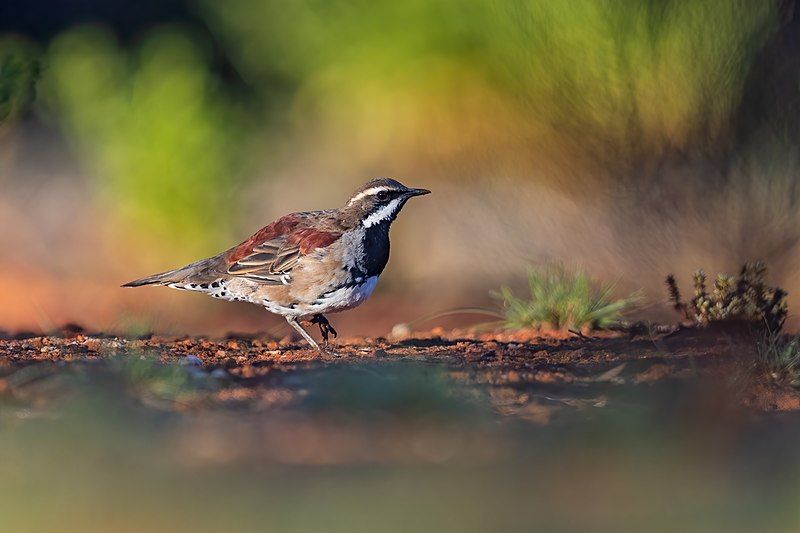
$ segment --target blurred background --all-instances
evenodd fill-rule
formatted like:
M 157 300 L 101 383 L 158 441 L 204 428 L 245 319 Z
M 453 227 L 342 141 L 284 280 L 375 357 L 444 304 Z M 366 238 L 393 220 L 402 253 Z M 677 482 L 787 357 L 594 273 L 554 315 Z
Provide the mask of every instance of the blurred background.
M 795 1 L 700 0 L 601 2 L 411 0 L 407 1 L 147 0 L 136 2 L 30 0 L 0 4 L 0 327 L 44 331 L 69 321 L 100 330 L 148 329 L 186 333 L 266 330 L 280 321 L 260 309 L 162 289 L 121 290 L 120 283 L 225 250 L 283 213 L 340 206 L 355 187 L 375 176 L 394 176 L 409 185 L 431 188 L 435 195 L 410 203 L 393 228 L 393 257 L 372 302 L 333 321 L 346 334 L 383 334 L 393 325 L 449 306 L 486 305 L 490 289 L 524 282 L 527 266 L 553 261 L 582 265 L 597 278 L 619 280 L 619 291 L 644 289 L 650 315 L 669 316 L 661 284 L 673 270 L 686 285 L 694 268 L 735 271 L 744 259 L 766 260 L 772 281 L 790 290 L 790 310 L 798 304 L 799 220 L 800 18 Z
M 771 282 L 789 290 L 789 311 L 800 306 L 800 14 L 793 0 L 504 0 L 226 0 L 28 0 L 0 3 L 0 335 L 21 330 L 48 331 L 73 321 L 90 330 L 220 335 L 230 332 L 288 332 L 285 322 L 256 307 L 165 289 L 120 289 L 119 284 L 225 250 L 284 213 L 341 206 L 356 187 L 379 175 L 435 192 L 408 205 L 393 228 L 393 256 L 370 303 L 331 319 L 343 335 L 384 334 L 394 325 L 451 307 L 498 305 L 489 291 L 525 285 L 528 267 L 556 262 L 581 266 L 599 282 L 615 282 L 620 296 L 642 291 L 642 317 L 675 320 L 662 280 L 673 271 L 687 296 L 694 268 L 734 273 L 745 260 L 765 260 Z M 61 344 L 20 334 L 0 360 L 0 525 L 2 531 L 527 531 L 533 526 L 558 531 L 798 531 L 799 416 L 796 394 L 754 405 L 753 353 L 705 378 L 702 365 L 730 359 L 713 339 L 705 358 L 694 344 L 677 355 L 648 340 L 625 343 L 623 360 L 574 338 L 557 345 L 538 340 L 495 362 L 495 348 L 477 347 L 469 362 L 445 354 L 465 348 L 443 339 L 440 359 L 426 356 L 414 338 L 404 345 L 418 354 L 350 358 L 340 364 L 292 362 L 257 340 L 196 341 L 165 365 L 153 351 L 123 351 L 124 339 L 85 336 L 69 327 Z M 188 356 L 205 344 L 214 361 Z M 248 346 L 258 357 L 232 357 Z M 485 318 L 459 317 L 451 325 Z

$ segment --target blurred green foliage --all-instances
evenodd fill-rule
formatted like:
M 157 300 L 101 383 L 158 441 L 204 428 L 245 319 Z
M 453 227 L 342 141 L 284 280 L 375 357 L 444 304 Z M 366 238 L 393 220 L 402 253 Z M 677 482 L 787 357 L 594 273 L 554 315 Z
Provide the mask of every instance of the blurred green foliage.
M 0 37 L 0 124 L 16 117 L 26 111 L 32 100 L 35 93 L 34 87 L 39 75 L 40 68 L 38 55 L 33 45 L 16 36 Z
M 528 273 L 528 283 L 530 291 L 530 298 L 520 298 L 514 295 L 510 288 L 504 286 L 495 296 L 503 301 L 506 327 L 516 329 L 548 326 L 554 329 L 599 329 L 607 327 L 621 320 L 623 311 L 639 299 L 636 294 L 620 299 L 613 299 L 615 285 L 611 283 L 599 285 L 582 269 L 571 270 L 559 265 L 550 265 L 536 269 L 530 269 Z
M 235 210 L 226 208 L 226 200 L 236 198 L 247 173 L 243 168 L 265 144 L 286 148 L 288 165 L 302 152 L 310 161 L 330 155 L 351 173 L 374 168 L 401 168 L 425 159 L 462 176 L 462 171 L 517 175 L 583 190 L 585 185 L 647 174 L 640 170 L 656 167 L 671 153 L 706 156 L 735 138 L 733 129 L 755 59 L 780 26 L 780 1 L 712 0 L 632 0 L 624 2 L 521 0 L 502 2 L 443 0 L 376 1 L 340 0 L 232 0 L 224 3 L 202 0 L 197 9 L 214 38 L 176 26 L 161 26 L 123 45 L 107 30 L 97 27 L 73 27 L 54 39 L 47 53 L 44 86 L 46 110 L 58 122 L 102 192 L 99 198 L 157 241 L 179 246 L 187 254 L 213 250 L 227 239 Z M 219 60 L 231 67 L 224 80 L 205 53 L 212 42 Z M 232 89 L 243 86 L 255 99 L 234 99 Z M 29 77 L 14 75 L 13 88 L 29 86 Z M 17 103 L 33 92 L 11 90 Z M 0 81 L 0 110 L 7 77 Z M 223 213 L 209 225 L 208 212 Z
M 155 356 L 122 355 L 109 359 L 109 370 L 112 377 L 121 382 L 124 388 L 130 391 L 132 395 L 148 405 L 166 405 L 172 407 L 176 404 L 187 404 L 197 400 L 202 393 L 217 387 L 219 383 L 202 370 L 190 363 L 182 365 L 166 364 L 159 362 Z
M 242 113 L 229 99 L 211 73 L 201 50 L 187 33 L 178 28 L 160 28 L 149 33 L 135 52 L 127 52 L 119 46 L 108 32 L 96 27 L 80 27 L 55 38 L 48 53 L 49 63 L 43 87 L 48 102 L 55 111 L 69 139 L 91 168 L 105 200 L 134 223 L 160 235 L 168 243 L 180 243 L 183 249 L 210 248 L 226 235 L 231 218 L 223 215 L 210 224 L 209 213 L 217 210 L 225 214 L 229 209 L 225 202 L 232 197 L 242 164 L 245 123 Z
M 588 156 L 591 164 L 601 163 L 615 169 L 636 159 L 655 157 L 668 148 L 701 149 L 725 131 L 738 104 L 751 63 L 777 25 L 777 3 L 718 0 L 598 2 L 594 0 L 563 2 L 523 0 L 508 2 L 465 2 L 450 0 L 396 2 L 312 1 L 295 2 L 236 0 L 224 3 L 206 2 L 209 23 L 216 24 L 243 73 L 264 87 L 275 85 L 275 80 L 298 88 L 301 101 L 338 131 L 360 131 L 359 141 L 381 139 L 394 146 L 428 135 L 439 152 L 464 144 L 464 137 L 474 135 L 489 148 L 518 138 L 530 149 L 564 159 Z

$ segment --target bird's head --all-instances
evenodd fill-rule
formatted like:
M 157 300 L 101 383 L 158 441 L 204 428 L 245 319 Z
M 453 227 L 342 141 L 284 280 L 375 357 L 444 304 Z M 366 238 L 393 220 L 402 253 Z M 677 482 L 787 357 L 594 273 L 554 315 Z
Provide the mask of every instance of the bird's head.
M 363 226 L 367 228 L 381 224 L 390 225 L 409 198 L 431 193 L 428 189 L 410 188 L 391 178 L 379 178 L 370 181 L 354 192 L 344 209 L 358 219 Z

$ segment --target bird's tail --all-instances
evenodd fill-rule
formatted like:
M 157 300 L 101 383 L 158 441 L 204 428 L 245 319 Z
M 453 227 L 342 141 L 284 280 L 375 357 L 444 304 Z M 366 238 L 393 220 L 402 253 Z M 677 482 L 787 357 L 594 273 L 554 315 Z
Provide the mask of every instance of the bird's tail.
M 149 285 L 167 285 L 179 281 L 182 277 L 180 274 L 183 269 L 175 269 L 172 270 L 156 274 L 146 277 L 128 282 L 122 285 L 122 287 L 137 287 Z
M 219 277 L 217 271 L 219 260 L 218 256 L 206 259 L 200 260 L 185 266 L 139 279 L 123 284 L 122 287 L 136 287 L 148 285 L 169 285 L 177 288 L 181 285 L 195 282 L 200 283 L 208 280 L 209 276 L 211 280 L 215 279 Z

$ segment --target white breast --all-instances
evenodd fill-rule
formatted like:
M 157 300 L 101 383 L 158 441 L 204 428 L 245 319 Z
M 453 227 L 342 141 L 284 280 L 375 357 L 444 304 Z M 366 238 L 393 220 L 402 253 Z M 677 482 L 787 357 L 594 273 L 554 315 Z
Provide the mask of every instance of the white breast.
M 305 312 L 322 313 L 340 311 L 353 308 L 364 302 L 371 294 L 375 288 L 379 279 L 378 276 L 368 277 L 363 283 L 358 285 L 345 287 L 340 288 L 325 294 L 312 304 L 303 307 Z

